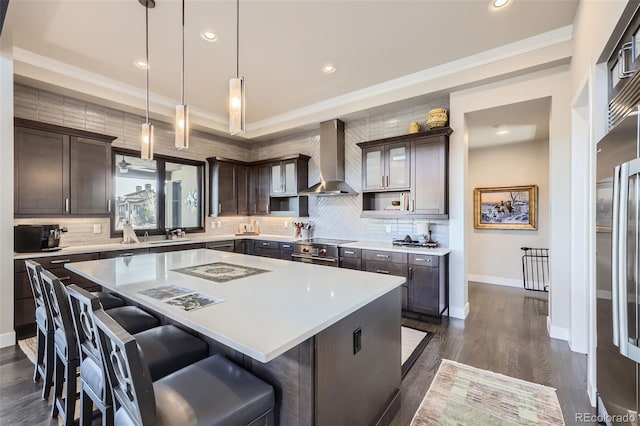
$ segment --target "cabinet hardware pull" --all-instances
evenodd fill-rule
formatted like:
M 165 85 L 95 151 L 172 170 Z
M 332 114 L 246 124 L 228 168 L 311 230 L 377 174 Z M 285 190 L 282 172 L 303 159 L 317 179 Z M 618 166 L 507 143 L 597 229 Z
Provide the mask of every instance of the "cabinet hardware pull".
M 411 267 L 408 268 L 409 275 L 409 279 L 413 279 L 413 268 Z
M 219 203 L 219 206 L 218 213 L 221 213 L 222 212 L 221 203 Z
M 634 72 L 628 69 L 627 62 L 627 57 L 625 53 L 627 51 L 631 51 L 632 47 L 632 42 L 627 43 L 623 44 L 618 54 L 619 58 L 620 67 L 619 68 L 619 73 L 618 77 L 621 79 L 627 78 L 634 74 Z
M 254 203 L 254 207 L 253 211 L 257 213 L 257 204 Z
M 345 250 L 344 253 L 347 254 L 353 255 L 356 253 L 353 251 Z
M 386 187 L 389 187 L 390 183 L 390 179 L 388 175 L 386 177 Z
M 291 248 L 291 246 L 287 244 L 284 244 L 280 247 L 285 248 Z
M 67 198 L 65 198 L 64 204 L 64 208 L 65 212 L 69 212 L 69 199 Z
M 271 244 L 272 243 L 263 242 L 262 245 L 265 246 L 270 246 Z
M 413 212 L 414 210 L 414 202 L 413 198 L 410 202 L 410 211 Z
M 110 213 L 111 211 L 111 200 L 109 200 L 111 199 L 107 200 L 107 212 Z
M 65 281 L 70 280 L 71 277 L 70 276 L 67 276 L 58 278 L 60 281 Z
M 428 262 L 430 261 L 429 259 L 421 258 L 417 258 L 416 256 L 415 261 L 418 262 Z
M 386 270 L 382 270 L 378 269 L 375 271 L 378 273 L 385 274 L 389 274 L 390 272 Z
M 385 258 L 389 258 L 389 255 L 377 254 L 376 257 Z
M 62 259 L 58 260 L 53 260 L 49 263 L 54 264 L 59 264 L 66 263 L 71 261 L 71 259 Z
M 129 253 L 124 253 L 117 255 L 120 257 L 127 257 L 132 256 L 135 254 L 131 252 Z
M 270 214 L 269 202 L 268 204 L 267 202 L 266 206 L 266 210 L 267 214 Z

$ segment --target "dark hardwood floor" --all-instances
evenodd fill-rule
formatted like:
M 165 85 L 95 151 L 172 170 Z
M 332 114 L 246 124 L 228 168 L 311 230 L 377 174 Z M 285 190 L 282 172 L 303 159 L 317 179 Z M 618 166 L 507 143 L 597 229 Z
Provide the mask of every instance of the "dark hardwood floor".
M 586 356 L 571 352 L 566 342 L 549 338 L 546 328 L 547 302 L 546 294 L 525 291 L 520 289 L 473 283 L 469 283 L 470 314 L 465 321 L 452 319 L 442 325 L 428 325 L 435 335 L 402 382 L 402 407 L 393 422 L 393 426 L 408 425 L 428 389 L 442 359 L 450 359 L 470 365 L 556 388 L 567 426 L 575 423 L 575 412 L 595 412 L 589 403 L 586 392 Z M 57 425 L 49 417 L 50 405 L 40 398 L 41 386 L 30 381 L 34 368 L 17 346 L 0 350 L 0 425 Z
M 547 294 L 515 288 L 476 283 L 469 283 L 469 294 L 470 312 L 465 321 L 452 319 L 442 325 L 427 326 L 435 335 L 402 382 L 402 407 L 391 425 L 396 426 L 408 425 L 427 391 L 443 358 L 555 388 L 562 408 L 566 425 L 576 424 L 575 413 L 595 413 L 588 400 L 586 383 L 587 356 L 571 352 L 567 342 L 549 338 L 546 326 L 548 307 Z

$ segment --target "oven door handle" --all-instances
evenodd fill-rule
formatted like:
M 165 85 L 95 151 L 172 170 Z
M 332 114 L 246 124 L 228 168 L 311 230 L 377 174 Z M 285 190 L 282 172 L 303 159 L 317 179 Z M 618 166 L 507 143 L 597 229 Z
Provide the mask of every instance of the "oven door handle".
M 302 255 L 296 254 L 292 254 L 292 257 L 295 258 L 305 259 L 314 260 L 319 260 L 332 263 L 338 262 L 338 259 L 334 258 L 329 258 L 315 257 Z

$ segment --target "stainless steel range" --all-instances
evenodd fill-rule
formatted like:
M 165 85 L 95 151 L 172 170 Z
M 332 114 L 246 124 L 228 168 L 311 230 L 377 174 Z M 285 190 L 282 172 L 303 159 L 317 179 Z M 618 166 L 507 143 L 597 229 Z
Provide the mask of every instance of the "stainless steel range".
M 338 248 L 340 244 L 344 244 L 352 241 L 334 239 L 312 238 L 314 239 L 296 241 L 294 244 L 294 252 L 291 259 L 294 261 L 337 267 L 339 266 L 339 253 Z

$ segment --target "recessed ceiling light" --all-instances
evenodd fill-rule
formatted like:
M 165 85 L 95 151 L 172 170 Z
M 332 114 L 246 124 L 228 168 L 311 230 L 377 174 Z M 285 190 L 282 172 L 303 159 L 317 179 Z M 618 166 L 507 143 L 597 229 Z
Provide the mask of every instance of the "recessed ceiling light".
M 328 64 L 324 66 L 323 65 L 322 70 L 323 72 L 329 74 L 333 73 L 336 71 L 336 67 L 335 66 L 331 64 Z
M 142 60 L 136 60 L 134 63 L 135 66 L 142 69 L 146 69 L 148 66 L 146 62 Z
M 504 8 L 510 4 L 512 0 L 491 0 L 490 3 L 489 10 L 494 11 L 500 10 Z
M 217 39 L 217 34 L 214 33 L 209 31 L 203 31 L 200 35 L 203 40 L 210 42 L 216 41 Z
M 495 126 L 497 135 L 504 135 L 510 133 L 510 131 L 507 127 L 506 125 L 497 125 L 499 126 Z

